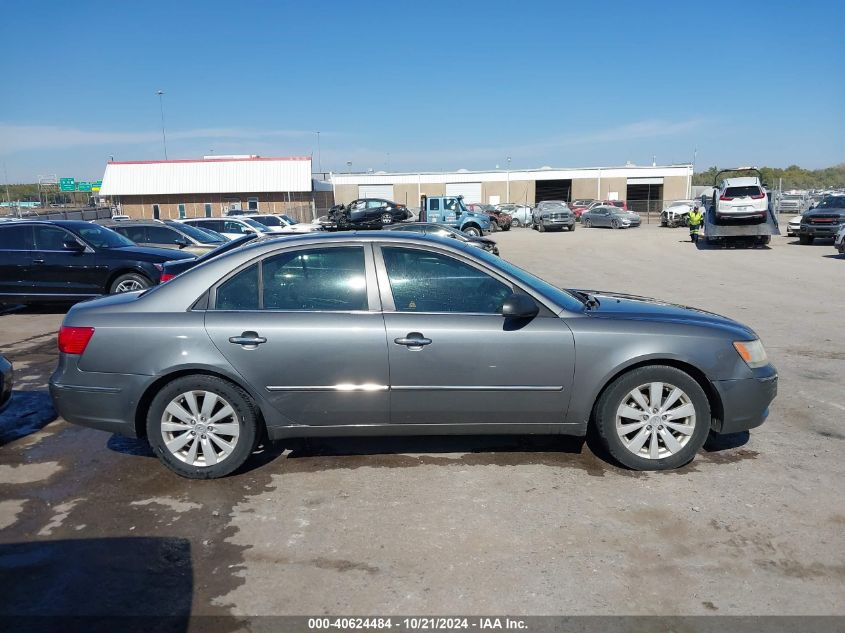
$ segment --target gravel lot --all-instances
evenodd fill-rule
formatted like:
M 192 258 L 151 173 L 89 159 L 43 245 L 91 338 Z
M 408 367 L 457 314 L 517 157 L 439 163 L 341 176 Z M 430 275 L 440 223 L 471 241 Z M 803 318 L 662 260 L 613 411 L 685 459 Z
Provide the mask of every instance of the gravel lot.
M 843 330 L 845 264 L 829 242 L 800 247 L 793 238 L 775 237 L 766 249 L 696 249 L 685 231 L 646 226 L 629 231 L 578 228 L 574 233 L 543 234 L 521 229 L 495 235 L 504 257 L 560 285 L 631 292 L 701 307 L 742 320 L 758 331 L 780 373 L 780 391 L 766 425 L 731 439 L 678 472 L 632 474 L 603 462 L 580 440 L 553 437 L 421 438 L 311 441 L 273 447 L 253 461 L 248 472 L 218 481 L 187 481 L 170 474 L 151 457 L 145 444 L 74 426 L 54 417 L 44 388 L 55 361 L 55 335 L 62 311 L 19 311 L 0 316 L 0 348 L 17 367 L 16 405 L 0 417 L 0 585 L 16 587 L 0 596 L 0 613 L 41 612 L 251 614 L 845 614 L 845 497 L 842 492 L 845 443 L 845 342 Z

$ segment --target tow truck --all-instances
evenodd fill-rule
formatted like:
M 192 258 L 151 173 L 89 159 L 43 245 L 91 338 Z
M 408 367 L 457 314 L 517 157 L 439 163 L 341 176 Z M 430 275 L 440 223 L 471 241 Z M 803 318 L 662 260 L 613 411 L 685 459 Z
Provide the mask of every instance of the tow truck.
M 430 196 L 422 195 L 420 199 L 420 208 L 419 221 L 435 223 L 458 229 L 471 236 L 479 236 L 491 232 L 492 228 L 489 215 L 475 212 L 468 210 L 463 201 L 463 196 Z
M 763 175 L 756 167 L 746 166 L 719 170 L 714 179 L 714 193 L 710 199 L 703 198 L 702 203 L 707 207 L 703 227 L 705 241 L 709 244 L 719 244 L 723 246 L 733 243 L 750 243 L 758 245 L 768 245 L 772 235 L 781 235 L 777 218 L 771 197 L 767 194 L 768 208 L 764 218 L 718 218 L 716 213 L 721 186 L 720 179 L 723 174 L 742 172 L 755 174 L 761 186 L 765 191 L 768 187 L 763 182 Z

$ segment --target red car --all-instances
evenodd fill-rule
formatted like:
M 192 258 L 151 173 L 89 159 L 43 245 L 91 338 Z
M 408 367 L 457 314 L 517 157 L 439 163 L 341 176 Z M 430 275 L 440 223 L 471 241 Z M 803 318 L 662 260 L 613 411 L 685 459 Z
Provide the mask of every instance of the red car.
M 489 216 L 491 223 L 491 227 L 493 231 L 499 230 L 508 231 L 511 227 L 512 219 L 509 214 L 497 209 L 492 205 L 476 203 L 471 203 L 466 205 L 468 210 L 477 213 L 484 213 Z
M 576 218 L 576 220 L 580 220 L 581 214 L 589 208 L 596 201 L 593 199 L 575 199 L 569 206 Z

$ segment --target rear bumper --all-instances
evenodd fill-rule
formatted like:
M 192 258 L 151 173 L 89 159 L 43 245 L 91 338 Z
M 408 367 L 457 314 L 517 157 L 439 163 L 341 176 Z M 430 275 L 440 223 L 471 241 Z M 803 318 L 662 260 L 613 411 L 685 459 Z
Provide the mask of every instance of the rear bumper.
M 135 419 L 136 411 L 141 397 L 149 384 L 154 380 L 153 376 L 88 372 L 81 372 L 76 365 L 78 357 L 61 354 L 58 368 L 51 377 L 49 385 L 50 394 L 56 411 L 62 418 L 71 423 L 136 438 Z
M 721 399 L 724 415 L 720 425 L 715 430 L 719 433 L 727 434 L 743 431 L 760 426 L 767 419 L 769 412 L 769 406 L 777 394 L 778 373 L 772 365 L 755 370 L 755 377 L 746 379 L 734 380 L 714 381 L 713 384 Z

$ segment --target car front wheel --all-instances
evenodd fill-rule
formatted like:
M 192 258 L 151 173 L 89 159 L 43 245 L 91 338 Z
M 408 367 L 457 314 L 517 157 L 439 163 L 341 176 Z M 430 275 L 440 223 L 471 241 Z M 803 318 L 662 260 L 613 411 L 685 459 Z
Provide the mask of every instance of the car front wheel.
M 165 466 L 181 476 L 194 479 L 211 479 L 228 475 L 244 464 L 255 448 L 259 437 L 257 411 L 248 394 L 228 381 L 213 376 L 197 375 L 179 378 L 167 384 L 153 399 L 147 415 L 147 436 L 152 449 Z
M 513 220 L 512 218 L 511 226 L 517 228 L 519 228 L 521 225 L 520 220 L 516 218 L 514 218 Z
M 625 373 L 608 386 L 596 405 L 595 418 L 596 429 L 610 455 L 623 465 L 636 470 L 662 470 L 680 467 L 691 461 L 707 439 L 710 429 L 711 415 L 708 399 L 701 386 L 688 374 L 672 366 L 646 366 Z
M 463 232 L 470 236 L 477 237 L 481 235 L 481 230 L 474 226 L 470 226 L 463 229 L 462 228 Z
M 585 228 L 591 228 L 592 225 L 590 220 L 588 218 L 582 220 L 582 223 Z
M 805 245 L 809 245 L 813 243 L 814 239 L 814 237 L 810 235 L 804 234 L 799 234 L 799 240 L 800 244 Z

